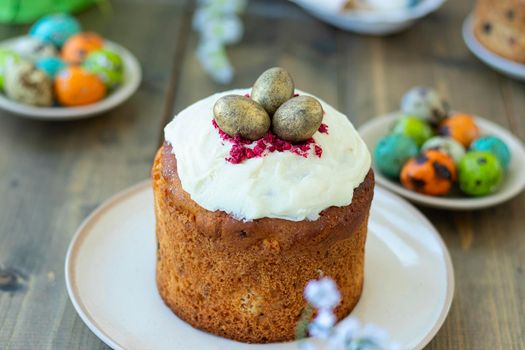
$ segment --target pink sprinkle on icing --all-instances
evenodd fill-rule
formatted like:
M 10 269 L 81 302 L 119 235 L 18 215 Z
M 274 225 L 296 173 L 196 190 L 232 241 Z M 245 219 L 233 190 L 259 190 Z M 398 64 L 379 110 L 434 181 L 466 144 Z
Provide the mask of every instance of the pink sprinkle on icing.
M 314 149 L 316 156 L 320 158 L 322 155 L 323 150 L 322 149 L 320 146 L 316 145 L 315 144 Z
M 326 134 L 328 134 L 328 125 L 323 123 L 320 126 L 318 131 L 321 133 Z
M 221 139 L 232 144 L 229 155 L 225 160 L 233 164 L 239 164 L 248 159 L 257 158 L 262 157 L 270 153 L 277 152 L 291 152 L 306 159 L 312 155 L 321 158 L 323 150 L 312 138 L 297 144 L 293 144 L 278 137 L 270 131 L 261 139 L 254 141 L 244 139 L 239 136 L 232 137 L 221 130 L 214 119 L 211 120 L 214 127 L 218 132 Z M 318 132 L 328 134 L 328 126 L 322 123 Z

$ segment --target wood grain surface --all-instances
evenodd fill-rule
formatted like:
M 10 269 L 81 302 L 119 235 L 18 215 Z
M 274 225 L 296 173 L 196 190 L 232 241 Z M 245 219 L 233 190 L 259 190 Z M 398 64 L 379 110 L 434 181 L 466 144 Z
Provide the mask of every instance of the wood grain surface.
M 469 53 L 460 35 L 462 22 L 473 6 L 469 0 L 450 0 L 439 10 L 405 32 L 387 37 L 366 37 L 344 32 L 312 18 L 292 3 L 282 0 L 251 0 L 244 18 L 245 34 L 243 42 L 227 50 L 237 71 L 234 82 L 226 87 L 213 83 L 196 62 L 195 53 L 198 38 L 191 30 L 192 0 L 112 0 L 112 13 L 103 14 L 95 7 L 78 16 L 85 28 L 95 31 L 129 48 L 142 62 L 145 78 L 135 96 L 120 107 L 100 117 L 83 121 L 50 123 L 27 120 L 0 111 L 0 349 L 107 349 L 87 328 L 76 314 L 67 296 L 63 270 L 65 253 L 70 240 L 81 221 L 106 198 L 148 176 L 153 156 L 162 139 L 162 129 L 173 115 L 188 105 L 216 91 L 251 85 L 259 73 L 268 67 L 278 65 L 286 67 L 293 75 L 297 86 L 315 94 L 344 111 L 357 126 L 372 117 L 396 109 L 404 91 L 414 85 L 433 85 L 448 98 L 454 108 L 483 116 L 512 130 L 521 140 L 525 139 L 525 84 L 511 80 L 489 69 Z M 525 349 L 525 194 L 495 208 L 469 212 L 454 212 L 421 208 L 443 236 L 452 256 L 456 277 L 455 297 L 448 319 L 427 349 Z M 2 25 L 0 29 L 0 40 L 24 33 L 27 27 Z

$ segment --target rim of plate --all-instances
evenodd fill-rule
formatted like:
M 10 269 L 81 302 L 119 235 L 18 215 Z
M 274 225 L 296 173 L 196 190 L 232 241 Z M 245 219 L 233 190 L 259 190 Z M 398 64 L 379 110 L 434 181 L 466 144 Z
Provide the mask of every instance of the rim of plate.
M 25 104 L 19 103 L 6 97 L 3 93 L 0 93 L 0 107 L 19 116 L 31 119 L 54 121 L 59 121 L 88 118 L 100 114 L 113 108 L 119 105 L 133 95 L 140 85 L 142 78 L 142 70 L 138 59 L 126 48 L 108 39 L 104 39 L 104 46 L 117 52 L 120 54 L 124 64 L 124 82 L 114 91 L 100 101 L 87 105 L 75 107 L 38 107 Z M 8 48 L 18 41 L 28 36 L 24 35 L 15 37 L 0 42 L 0 47 Z
M 90 232 L 90 228 L 97 224 L 98 219 L 108 211 L 128 198 L 137 194 L 151 186 L 151 180 L 145 180 L 117 193 L 103 202 L 89 215 L 83 221 L 73 236 L 67 250 L 65 262 L 65 276 L 66 288 L 70 299 L 77 313 L 88 328 L 102 341 L 109 346 L 115 349 L 126 349 L 104 331 L 87 309 L 82 301 L 75 282 L 75 266 L 74 261 L 80 248 L 84 240 Z M 419 210 L 406 200 L 380 186 L 377 186 L 384 196 L 391 197 L 399 201 L 412 216 L 417 218 L 426 224 L 430 232 L 436 239 L 442 253 L 445 266 L 446 278 L 446 292 L 441 311 L 434 324 L 427 334 L 414 348 L 416 350 L 422 350 L 435 336 L 441 328 L 447 317 L 451 307 L 454 295 L 455 287 L 455 278 L 453 265 L 449 250 L 438 231 L 434 226 Z
M 463 38 L 468 49 L 480 60 L 491 67 L 503 73 L 519 79 L 525 79 L 525 65 L 500 56 L 486 48 L 479 42 L 474 34 L 474 17 L 472 13 L 465 18 L 462 28 Z
M 75 233 L 67 249 L 65 264 L 65 276 L 66 288 L 70 299 L 77 313 L 86 325 L 96 336 L 113 349 L 125 349 L 114 340 L 105 332 L 102 329 L 91 315 L 80 299 L 76 284 L 74 284 L 75 278 L 75 271 L 73 261 L 84 240 L 89 233 L 91 227 L 95 225 L 100 217 L 108 211 L 128 198 L 142 191 L 149 186 L 151 186 L 151 180 L 145 180 L 121 191 L 102 202 L 95 210 L 84 219 Z
M 378 23 L 392 24 L 411 21 L 421 18 L 436 10 L 444 4 L 446 0 L 423 0 L 414 7 L 406 9 L 399 9 L 386 11 L 354 10 L 342 12 L 338 12 L 318 6 L 316 0 L 289 0 L 299 5 L 306 7 L 311 10 L 319 11 L 326 15 L 335 16 L 349 21 L 353 21 L 373 24 Z
M 421 194 L 407 189 L 398 183 L 383 176 L 379 171 L 375 170 L 376 181 L 382 186 L 416 203 L 426 206 L 445 209 L 464 210 L 470 210 L 487 208 L 508 201 L 522 192 L 525 187 L 525 169 L 518 169 L 523 176 L 517 176 L 513 186 L 506 191 L 502 191 L 503 187 L 494 193 L 483 197 L 438 197 Z M 478 116 L 474 116 L 481 129 L 504 139 L 514 151 L 512 155 L 514 163 L 518 158 L 520 163 L 525 163 L 525 148 L 521 141 L 509 131 L 501 126 L 484 118 Z M 394 112 L 371 119 L 358 128 L 358 132 L 361 134 L 362 138 L 368 140 L 367 136 L 375 129 L 390 125 L 400 116 L 400 112 Z M 502 181 L 509 181 L 507 178 Z M 377 140 L 370 140 L 376 142 Z

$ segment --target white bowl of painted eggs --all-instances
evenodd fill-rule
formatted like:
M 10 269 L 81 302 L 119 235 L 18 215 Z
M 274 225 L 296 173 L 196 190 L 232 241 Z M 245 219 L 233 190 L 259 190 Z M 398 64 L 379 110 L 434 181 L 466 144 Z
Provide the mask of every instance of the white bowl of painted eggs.
M 79 23 L 74 17 L 63 14 L 56 14 L 43 17 L 34 24 L 27 35 L 16 37 L 0 42 L 0 107 L 17 115 L 35 119 L 56 120 L 78 119 L 96 115 L 113 108 L 125 101 L 135 92 L 141 82 L 141 69 L 137 59 L 125 48 L 100 36 L 93 32 L 83 32 Z
M 525 149 L 522 143 L 506 129 L 483 118 L 465 113 L 451 111 L 435 90 L 423 87 L 415 87 L 407 92 L 401 102 L 401 110 L 387 115 L 372 119 L 358 129 L 373 155 L 373 164 L 378 184 L 419 204 L 435 207 L 460 210 L 480 209 L 501 203 L 512 198 L 521 192 L 525 186 Z

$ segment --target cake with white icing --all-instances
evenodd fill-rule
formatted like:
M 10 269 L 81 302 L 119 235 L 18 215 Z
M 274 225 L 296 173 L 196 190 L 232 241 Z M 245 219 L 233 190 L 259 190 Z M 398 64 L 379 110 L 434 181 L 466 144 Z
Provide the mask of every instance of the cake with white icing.
M 337 282 L 343 299 L 336 311 L 338 318 L 346 316 L 360 299 L 364 276 L 364 250 L 369 210 L 373 195 L 374 180 L 367 147 L 347 118 L 325 102 L 294 88 L 293 84 L 282 89 L 280 83 L 292 80 L 276 68 L 264 73 L 256 82 L 253 89 L 234 90 L 213 95 L 195 103 L 179 113 L 165 129 L 165 142 L 157 154 L 152 172 L 155 201 L 157 251 L 157 283 L 160 295 L 174 313 L 192 325 L 206 331 L 240 341 L 260 343 L 293 340 L 297 322 L 306 303 L 302 296 L 306 282 L 322 275 L 330 276 Z

